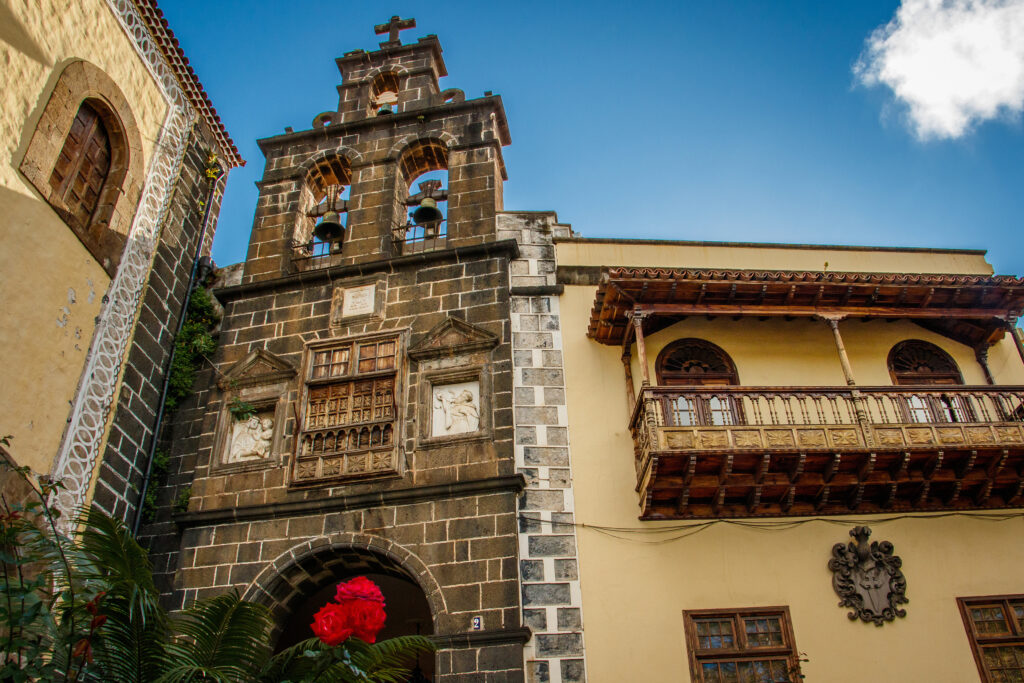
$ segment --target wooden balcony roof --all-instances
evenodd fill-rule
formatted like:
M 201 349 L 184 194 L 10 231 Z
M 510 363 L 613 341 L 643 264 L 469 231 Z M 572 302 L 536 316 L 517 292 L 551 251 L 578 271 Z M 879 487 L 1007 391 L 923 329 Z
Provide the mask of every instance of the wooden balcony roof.
M 689 315 L 772 316 L 832 316 L 870 318 L 907 318 L 948 337 L 973 346 L 1000 339 L 1008 323 L 1014 323 L 1024 307 L 1024 279 L 1009 276 L 791 271 L 643 268 L 609 268 L 602 273 L 590 319 L 587 335 L 602 344 L 621 345 L 627 341 L 633 314 L 645 314 L 644 331 L 649 335 Z

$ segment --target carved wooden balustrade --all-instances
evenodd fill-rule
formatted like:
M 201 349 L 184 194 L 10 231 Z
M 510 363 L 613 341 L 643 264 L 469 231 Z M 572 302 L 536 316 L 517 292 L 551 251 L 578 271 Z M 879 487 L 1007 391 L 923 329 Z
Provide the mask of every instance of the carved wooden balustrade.
M 296 484 L 319 483 L 324 479 L 373 476 L 396 473 L 397 467 L 393 427 L 391 422 L 308 429 L 301 434 L 294 478 Z
M 769 387 L 648 387 L 640 393 L 631 422 L 642 519 L 860 513 L 908 510 L 971 509 L 1024 506 L 1024 387 Z

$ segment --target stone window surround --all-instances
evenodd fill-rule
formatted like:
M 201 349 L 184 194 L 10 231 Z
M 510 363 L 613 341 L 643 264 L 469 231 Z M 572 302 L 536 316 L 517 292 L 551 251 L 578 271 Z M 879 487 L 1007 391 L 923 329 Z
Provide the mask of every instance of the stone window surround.
M 492 437 L 491 370 L 490 363 L 478 363 L 454 368 L 422 371 L 420 382 L 420 394 L 417 406 L 421 413 L 418 417 L 417 448 L 428 448 L 447 445 L 458 442 L 488 440 Z M 479 419 L 477 431 L 449 435 L 432 436 L 433 400 L 433 387 L 472 381 L 479 381 Z
M 214 455 L 210 470 L 211 475 L 244 472 L 279 466 L 284 461 L 284 426 L 287 419 L 288 396 L 290 382 L 259 386 L 246 387 L 224 391 L 217 420 Z M 271 439 L 270 451 L 265 459 L 231 463 L 227 461 L 235 419 L 230 410 L 231 401 L 235 398 L 252 404 L 259 414 L 273 408 L 274 414 L 273 435 Z
M 403 431 L 406 409 L 405 395 L 408 366 L 405 356 L 411 329 L 406 327 L 381 330 L 376 332 L 313 340 L 305 344 L 300 372 L 301 386 L 297 400 L 295 433 L 294 437 L 296 441 L 295 454 L 287 475 L 288 485 L 301 487 L 323 485 L 336 485 L 339 479 L 314 479 L 306 481 L 296 481 L 295 472 L 304 431 L 313 358 L 316 351 L 346 344 L 353 344 L 353 354 L 350 362 L 355 366 L 358 362 L 357 345 L 362 342 L 394 338 L 396 342 L 393 396 L 394 400 L 393 435 L 397 471 L 382 472 L 379 476 L 390 477 L 401 476 L 403 468 L 403 444 L 405 436 Z M 357 379 L 358 375 L 352 374 L 334 379 L 338 382 L 349 382 Z
M 145 176 L 141 135 L 126 98 L 115 82 L 99 68 L 82 60 L 75 60 L 65 66 L 56 80 L 49 98 L 31 135 L 27 147 L 18 167 L 20 172 L 61 217 L 67 208 L 63 200 L 50 186 L 49 179 L 81 103 L 88 101 L 100 115 L 110 137 L 111 151 L 111 164 L 92 219 L 84 230 L 68 224 L 85 247 L 111 277 L 116 273 L 140 197 Z

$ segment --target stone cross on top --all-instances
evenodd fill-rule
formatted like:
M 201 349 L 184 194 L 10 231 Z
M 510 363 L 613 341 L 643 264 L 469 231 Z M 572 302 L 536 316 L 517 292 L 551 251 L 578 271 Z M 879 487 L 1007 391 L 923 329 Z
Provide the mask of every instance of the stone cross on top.
M 394 15 L 386 24 L 375 25 L 375 34 L 380 34 L 389 33 L 388 41 L 380 43 L 381 47 L 390 46 L 396 46 L 401 44 L 399 37 L 400 31 L 416 27 L 416 21 L 414 18 L 406 19 L 400 19 L 398 15 Z

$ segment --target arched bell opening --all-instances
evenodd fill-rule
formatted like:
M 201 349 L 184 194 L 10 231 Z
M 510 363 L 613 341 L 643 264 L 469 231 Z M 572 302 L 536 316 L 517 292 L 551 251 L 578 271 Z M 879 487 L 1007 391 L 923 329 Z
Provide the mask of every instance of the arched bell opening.
M 294 238 L 294 246 L 302 257 L 317 259 L 341 252 L 345 236 L 352 180 L 351 163 L 343 154 L 329 153 L 317 160 L 307 173 L 300 189 L 299 209 Z
M 399 94 L 401 87 L 400 79 L 397 73 L 388 71 L 378 74 L 371 83 L 369 96 L 368 111 L 368 116 L 381 116 L 399 112 Z
M 384 593 L 387 621 L 377 640 L 404 635 L 432 635 L 434 631 L 434 614 L 440 608 L 429 599 L 412 571 L 389 555 L 364 548 L 336 545 L 321 547 L 310 553 L 299 556 L 271 577 L 257 581 L 246 597 L 271 607 L 275 622 L 275 629 L 272 638 L 277 652 L 314 636 L 311 627 L 316 613 L 327 603 L 334 600 L 337 584 L 362 575 L 374 581 Z M 416 663 L 428 681 L 434 680 L 435 662 L 431 655 L 421 655 Z
M 416 140 L 405 149 L 398 159 L 398 174 L 396 180 L 396 216 L 404 219 L 395 227 L 394 240 L 400 245 L 402 254 L 444 248 L 447 233 L 448 187 L 448 149 L 442 141 L 432 139 Z

